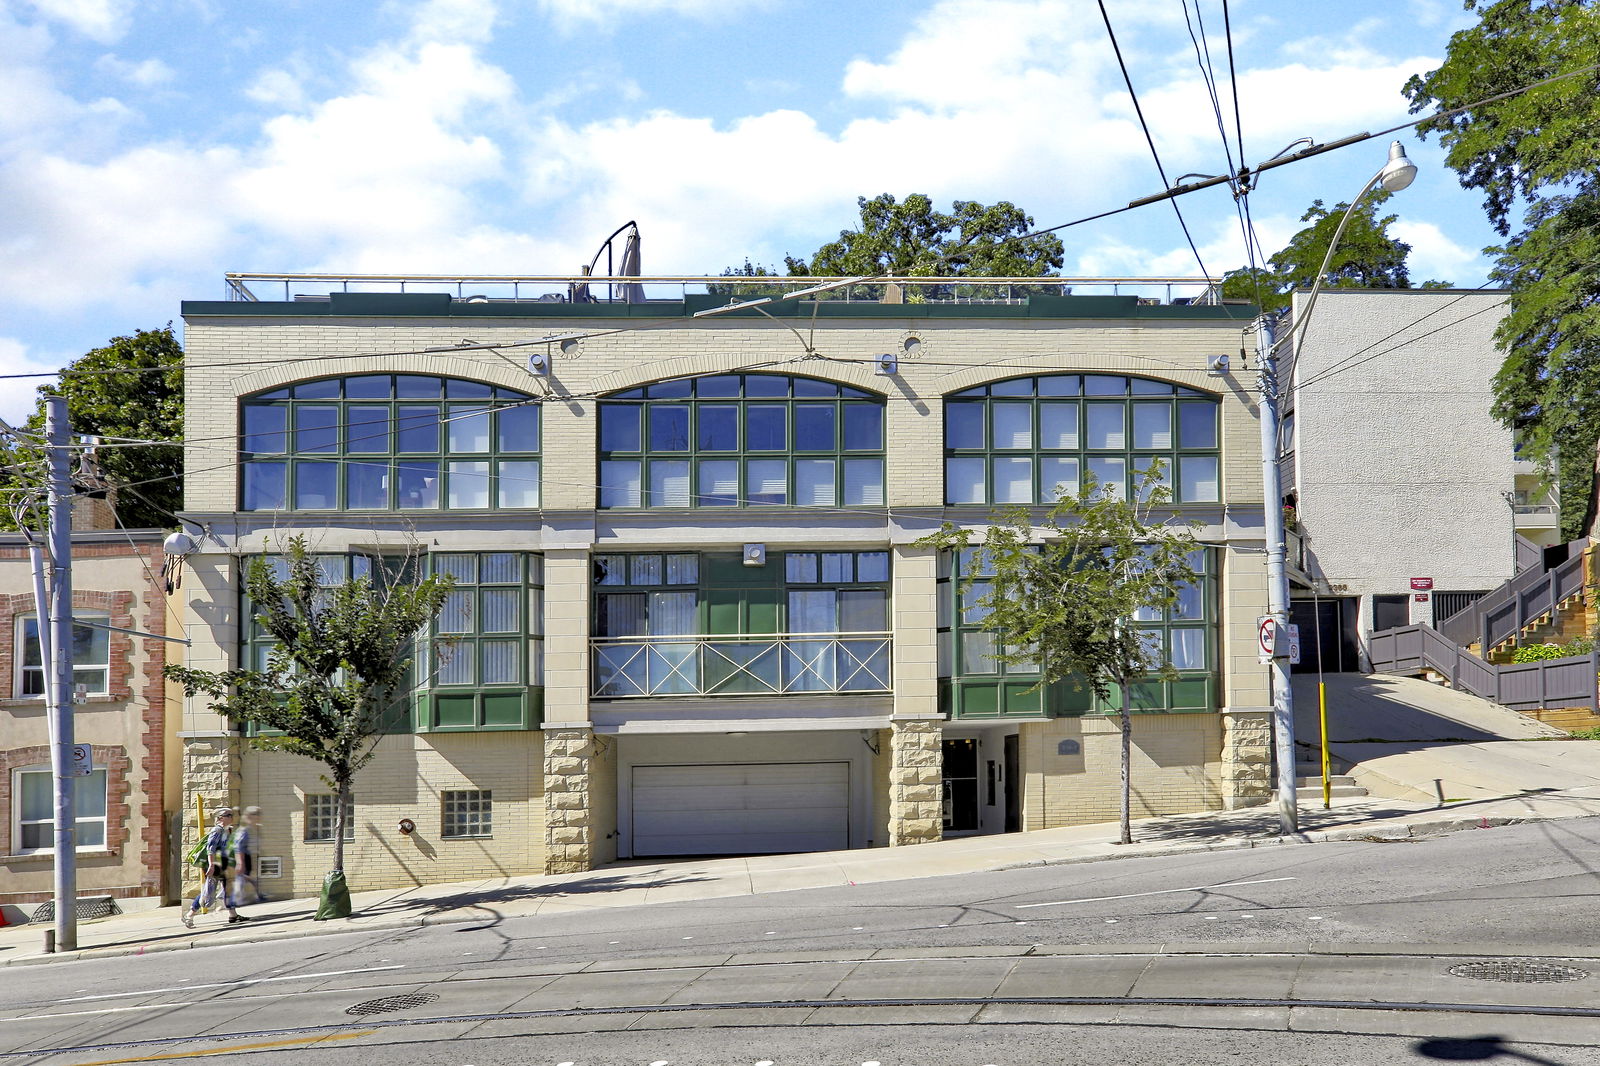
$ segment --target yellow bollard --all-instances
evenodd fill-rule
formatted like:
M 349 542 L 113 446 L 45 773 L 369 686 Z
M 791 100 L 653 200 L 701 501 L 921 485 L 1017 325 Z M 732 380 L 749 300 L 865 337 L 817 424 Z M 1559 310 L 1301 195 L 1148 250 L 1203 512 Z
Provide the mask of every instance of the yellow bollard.
M 1331 809 L 1331 785 L 1329 771 L 1328 733 L 1325 683 L 1319 681 L 1319 708 L 1321 739 L 1321 763 L 1324 805 L 1324 809 Z

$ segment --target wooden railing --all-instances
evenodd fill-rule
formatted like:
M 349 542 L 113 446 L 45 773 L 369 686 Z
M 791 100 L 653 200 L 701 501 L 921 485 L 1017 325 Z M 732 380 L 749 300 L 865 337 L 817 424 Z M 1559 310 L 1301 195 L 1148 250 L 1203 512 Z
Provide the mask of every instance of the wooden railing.
M 1529 624 L 1546 614 L 1553 614 L 1557 605 L 1571 597 L 1582 593 L 1585 585 L 1585 539 L 1568 544 L 1568 559 L 1548 570 L 1530 569 L 1519 574 L 1465 609 L 1440 622 L 1438 632 L 1458 645 L 1478 644 L 1484 652 L 1513 637 Z
M 1372 633 L 1369 653 L 1374 672 L 1415 676 L 1431 669 L 1446 678 L 1453 687 L 1518 711 L 1566 707 L 1600 708 L 1596 685 L 1600 674 L 1600 652 L 1592 651 L 1587 655 L 1525 663 L 1497 664 L 1486 661 L 1427 625 L 1413 625 Z

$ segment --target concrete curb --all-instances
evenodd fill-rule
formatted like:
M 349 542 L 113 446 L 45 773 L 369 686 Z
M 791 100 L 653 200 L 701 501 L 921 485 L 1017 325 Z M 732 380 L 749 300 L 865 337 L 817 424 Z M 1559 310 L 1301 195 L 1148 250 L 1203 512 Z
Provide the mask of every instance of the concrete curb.
M 1584 814 L 1559 814 L 1555 815 L 1483 816 L 1476 818 L 1443 818 L 1432 821 L 1308 831 L 1289 837 L 1270 836 L 1220 839 L 1215 841 L 1170 845 L 1135 843 L 1130 850 L 1094 855 L 1041 859 L 1001 865 L 963 873 L 992 872 L 1162 856 L 1252 849 L 1259 847 L 1332 842 L 1390 842 L 1425 839 L 1461 831 L 1589 816 Z M 215 948 L 316 936 L 350 934 L 499 920 L 523 915 L 503 916 L 449 912 L 441 914 L 391 918 L 346 925 L 304 924 L 215 941 L 204 936 L 143 944 L 116 945 L 48 955 L 38 955 L 0 960 L 0 968 L 59 962 L 128 957 L 197 948 Z M 883 882 L 933 876 L 958 876 L 962 874 L 926 874 L 903 878 L 890 878 Z M 809 889 L 781 889 L 776 891 L 804 891 Z

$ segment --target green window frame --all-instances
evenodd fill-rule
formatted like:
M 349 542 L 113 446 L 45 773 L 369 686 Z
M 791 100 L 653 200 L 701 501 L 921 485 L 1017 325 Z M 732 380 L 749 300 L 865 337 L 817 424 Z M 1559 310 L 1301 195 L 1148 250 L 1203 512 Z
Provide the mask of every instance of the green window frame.
M 980 552 L 968 550 L 940 554 L 938 609 L 938 671 L 943 709 L 957 717 L 1049 716 L 1117 712 L 1121 694 L 1114 685 L 1110 702 L 1097 700 L 1090 689 L 1063 682 L 1029 692 L 1039 680 L 1039 670 L 1026 665 L 1000 662 L 994 653 L 1005 650 L 981 623 L 987 612 L 976 603 L 986 594 Z M 1216 552 L 1205 547 L 1190 553 L 1190 561 L 1201 581 L 1186 588 L 1171 608 L 1143 611 L 1132 620 L 1178 671 L 1177 679 L 1149 678 L 1133 685 L 1132 704 L 1134 711 L 1178 713 L 1214 711 L 1217 705 L 1219 597 Z M 978 580 L 964 593 L 962 587 L 969 576 Z
M 599 403 L 598 505 L 601 509 L 782 506 L 823 507 L 883 507 L 884 501 L 886 400 L 880 395 L 816 378 L 751 373 L 678 378 L 612 394 Z
M 455 580 L 444 607 L 431 626 L 428 657 L 429 672 L 420 706 L 419 732 L 518 730 L 532 728 L 542 708 L 543 674 L 543 556 L 517 552 L 434 552 L 429 555 L 430 572 L 449 575 Z
M 316 554 L 321 583 L 330 587 L 361 576 L 385 582 L 413 581 L 419 573 L 449 573 L 456 581 L 449 602 L 417 646 L 410 678 L 383 719 L 380 733 L 523 730 L 538 728 L 543 709 L 543 557 L 533 553 L 432 553 L 424 558 L 369 552 Z M 245 668 L 262 669 L 277 643 L 261 628 L 247 595 L 241 590 L 242 652 Z M 486 665 L 502 670 L 483 683 Z M 271 735 L 269 731 L 250 728 L 249 735 Z M 502 672 L 508 660 L 515 672 Z M 445 658 L 443 677 L 438 669 Z
M 600 638 L 705 636 L 794 633 L 884 633 L 890 629 L 890 554 L 887 549 L 815 550 L 774 553 L 764 568 L 744 567 L 738 555 L 727 553 L 598 553 L 593 558 L 592 634 Z M 794 628 L 796 623 L 817 628 Z
M 1215 504 L 1221 502 L 1220 396 L 1160 380 L 1126 375 L 1089 374 L 1052 374 L 1007 379 L 953 393 L 945 398 L 945 500 L 948 505 L 1049 504 L 1079 491 L 1086 471 L 1125 498 L 1154 458 L 1164 461 L 1163 481 L 1172 491 L 1173 504 Z
M 302 382 L 246 397 L 240 404 L 240 507 L 246 511 L 403 511 L 531 509 L 540 507 L 541 401 L 527 394 L 477 381 L 420 374 L 363 374 Z

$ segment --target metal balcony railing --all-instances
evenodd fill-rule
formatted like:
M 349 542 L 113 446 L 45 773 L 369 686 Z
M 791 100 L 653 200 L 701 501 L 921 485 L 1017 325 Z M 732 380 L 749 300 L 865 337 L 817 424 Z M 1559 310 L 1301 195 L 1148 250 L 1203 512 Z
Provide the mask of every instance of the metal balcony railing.
M 890 691 L 891 636 L 885 632 L 854 632 L 850 633 L 599 638 L 592 640 L 592 694 L 597 698 L 672 696 L 736 696 L 848 693 L 885 693 Z
M 869 281 L 839 276 L 646 275 L 529 274 L 525 275 L 229 272 L 225 276 L 226 300 L 252 302 L 265 299 L 324 300 L 332 293 L 367 292 L 447 292 L 459 299 L 475 302 L 532 301 L 563 303 L 680 301 L 690 294 L 717 293 L 740 299 L 838 285 L 821 295 L 826 299 L 865 302 L 1020 303 L 1030 295 L 1136 295 L 1151 303 L 1219 303 L 1218 279 L 1177 275 L 1093 277 L 1075 276 L 1011 277 L 917 276 L 874 277 Z

